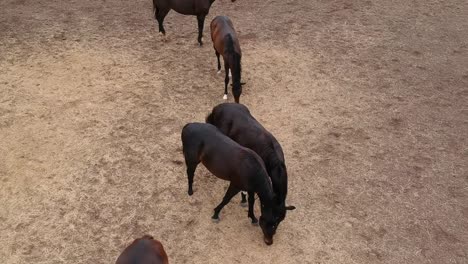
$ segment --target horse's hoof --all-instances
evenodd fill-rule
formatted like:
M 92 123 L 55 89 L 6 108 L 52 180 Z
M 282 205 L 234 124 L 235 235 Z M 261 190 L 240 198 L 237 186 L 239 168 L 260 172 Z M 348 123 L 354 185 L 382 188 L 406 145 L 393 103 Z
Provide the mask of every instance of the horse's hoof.
M 220 74 L 221 72 L 221 70 L 219 70 L 218 69 L 217 74 Z
M 189 196 L 192 196 L 193 195 L 193 191 L 191 190 L 189 190 L 188 193 Z
M 248 205 L 248 203 L 246 202 L 241 202 L 240 205 L 242 207 L 247 207 Z
M 213 223 L 219 223 L 220 222 L 220 218 L 219 217 L 217 218 L 212 218 L 214 217 L 211 218 Z
M 259 226 L 258 221 L 254 222 L 252 220 L 251 224 L 254 226 L 258 226 L 258 224 Z
M 223 99 L 226 100 L 227 100 L 228 96 L 227 98 L 227 94 L 224 94 Z

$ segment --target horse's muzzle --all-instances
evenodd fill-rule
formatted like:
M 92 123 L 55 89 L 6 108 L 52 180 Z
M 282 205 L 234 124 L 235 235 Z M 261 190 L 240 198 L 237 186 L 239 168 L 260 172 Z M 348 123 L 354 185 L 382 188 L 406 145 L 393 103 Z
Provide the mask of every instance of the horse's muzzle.
M 264 236 L 264 242 L 268 245 L 272 245 L 273 243 L 273 239 L 271 238 L 267 238 L 269 237 Z

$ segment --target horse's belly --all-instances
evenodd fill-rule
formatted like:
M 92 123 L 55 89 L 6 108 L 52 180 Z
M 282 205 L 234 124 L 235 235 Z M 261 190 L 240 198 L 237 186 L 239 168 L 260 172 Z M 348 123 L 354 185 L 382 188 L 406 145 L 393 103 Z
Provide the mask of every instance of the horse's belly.
M 185 15 L 194 15 L 207 14 L 209 10 L 210 6 L 209 5 L 209 1 L 206 1 L 206 4 L 204 3 L 205 1 L 199 1 L 191 0 L 193 1 L 182 0 L 184 1 L 178 0 L 172 0 L 172 4 L 171 8 L 178 13 Z
M 226 168 L 219 164 L 213 164 L 210 162 L 206 161 L 202 161 L 203 165 L 214 175 L 219 178 L 224 180 L 229 181 L 231 180 L 229 176 L 229 172 Z

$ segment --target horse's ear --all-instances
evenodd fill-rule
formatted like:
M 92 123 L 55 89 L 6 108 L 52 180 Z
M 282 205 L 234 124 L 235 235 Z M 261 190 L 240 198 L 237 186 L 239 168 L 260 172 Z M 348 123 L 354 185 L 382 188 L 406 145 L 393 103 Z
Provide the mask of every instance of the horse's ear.
M 286 206 L 286 208 L 285 206 L 286 210 L 293 210 L 297 208 L 294 206 Z

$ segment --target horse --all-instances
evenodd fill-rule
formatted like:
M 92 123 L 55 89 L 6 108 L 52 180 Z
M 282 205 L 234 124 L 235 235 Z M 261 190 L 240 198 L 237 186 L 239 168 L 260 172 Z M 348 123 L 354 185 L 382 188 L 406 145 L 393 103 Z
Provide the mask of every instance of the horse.
M 264 242 L 268 245 L 273 244 L 273 236 L 276 231 L 276 223 L 274 213 L 274 193 L 272 188 L 271 181 L 265 169 L 262 159 L 253 151 L 241 146 L 223 134 L 214 125 L 203 123 L 188 123 L 183 127 L 181 135 L 183 146 L 183 152 L 187 169 L 188 185 L 188 196 L 193 195 L 193 182 L 195 170 L 200 161 L 215 177 L 231 182 L 224 197 L 220 204 L 214 209 L 214 213 L 212 217 L 213 221 L 219 221 L 219 214 L 223 207 L 231 201 L 232 197 L 242 190 L 247 191 L 249 203 L 248 216 L 252 220 L 252 224 L 259 223 L 264 236 Z M 259 221 L 255 218 L 253 206 L 256 193 L 259 198 L 261 205 L 261 215 Z
M 172 9 L 181 14 L 186 15 L 194 15 L 197 17 L 198 25 L 198 42 L 201 47 L 203 45 L 202 38 L 205 18 L 209 12 L 211 6 L 215 0 L 153 0 L 153 10 L 156 21 L 157 20 L 159 28 L 159 32 L 165 37 L 166 33 L 163 24 L 165 18 L 169 11 Z M 234 2 L 237 0 L 232 0 L 230 1 Z
M 279 211 L 274 214 L 277 216 L 277 225 L 284 220 L 287 210 L 294 210 L 295 206 L 286 206 L 287 186 L 288 182 L 287 171 L 283 151 L 279 143 L 274 136 L 261 125 L 251 114 L 248 108 L 244 105 L 232 103 L 224 103 L 216 106 L 206 118 L 206 122 L 215 126 L 224 134 L 242 146 L 250 149 L 257 153 L 263 160 L 268 174 L 272 181 L 274 191 L 276 195 L 275 208 Z M 245 202 L 245 194 L 242 193 L 242 202 Z
M 121 254 L 117 259 L 116 264 L 168 264 L 168 258 L 163 246 L 159 241 L 148 235 L 144 235 L 144 236 L 133 241 Z
M 228 87 L 230 73 L 232 73 L 232 90 L 236 103 L 239 103 L 239 98 L 242 92 L 241 73 L 241 58 L 242 56 L 239 41 L 231 20 L 225 16 L 217 16 L 212 21 L 210 25 L 211 32 L 211 36 L 217 59 L 218 67 L 217 65 L 218 75 L 221 71 L 220 55 L 222 54 L 224 63 L 225 73 L 225 89 L 223 99 L 227 100 L 227 85 Z

